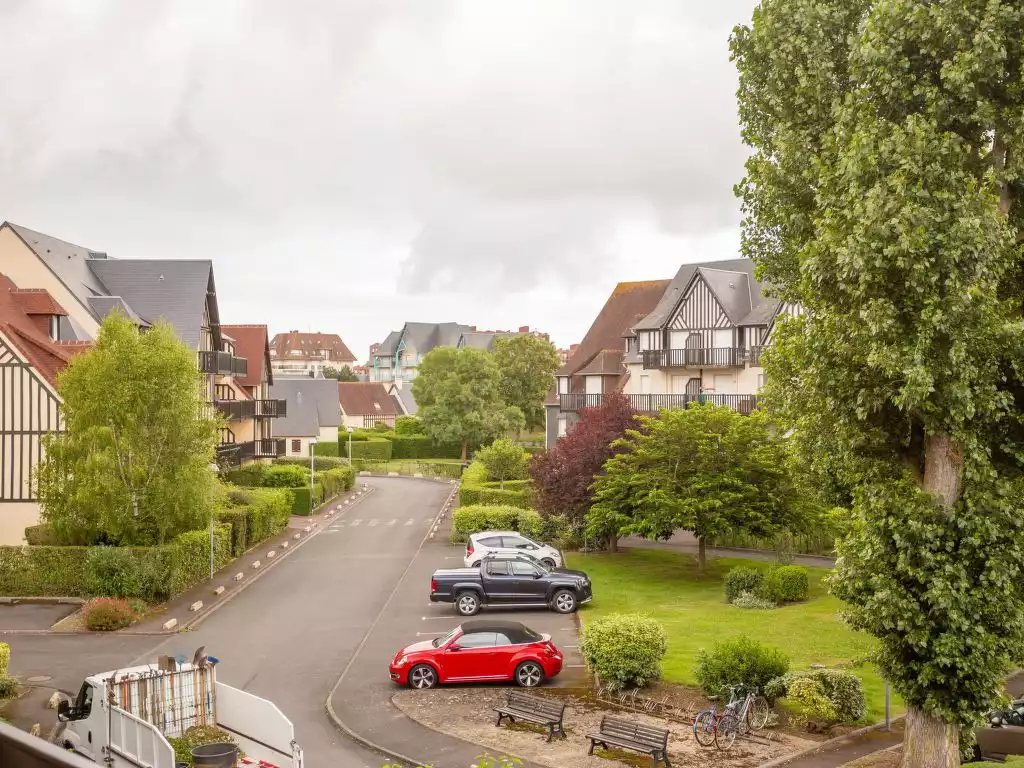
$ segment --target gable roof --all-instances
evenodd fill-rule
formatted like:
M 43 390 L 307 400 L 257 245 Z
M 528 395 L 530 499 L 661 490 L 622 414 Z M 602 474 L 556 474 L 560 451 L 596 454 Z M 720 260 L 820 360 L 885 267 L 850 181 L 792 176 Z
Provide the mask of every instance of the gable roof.
M 500 338 L 509 338 L 519 335 L 515 332 L 471 331 L 461 333 L 457 346 L 481 349 L 487 351 L 493 351 L 495 341 Z
M 142 318 L 129 306 L 124 301 L 122 297 L 118 296 L 93 296 L 88 298 L 87 303 L 89 308 L 96 317 L 102 318 L 114 311 L 117 311 L 124 315 L 134 323 L 142 327 L 149 327 L 151 324 Z
M 338 391 L 338 382 L 333 379 L 322 379 L 306 377 L 286 378 L 279 377 L 270 388 L 270 398 L 287 400 L 287 415 L 277 418 L 274 423 L 274 434 L 279 437 L 311 437 L 317 435 L 321 427 L 339 427 L 342 422 Z
M 247 373 L 244 377 L 235 375 L 234 379 L 237 384 L 248 387 L 258 387 L 262 382 L 265 370 L 269 384 L 273 384 L 273 377 L 270 361 L 268 326 L 259 324 L 250 324 L 246 325 L 222 325 L 222 333 L 230 336 L 234 343 L 236 356 L 247 359 Z
M 567 376 L 576 374 L 589 365 L 602 350 L 619 349 L 624 346 L 623 339 L 638 320 L 651 313 L 672 281 L 666 280 L 618 283 L 584 337 L 575 353 L 555 375 Z
M 380 345 L 376 353 L 377 356 L 390 356 L 395 354 L 400 339 L 403 331 L 391 331 Z
M 601 350 L 589 363 L 575 374 L 580 376 L 589 375 L 622 375 L 625 371 L 623 364 L 624 353 L 621 348 Z
M 351 416 L 376 415 L 402 415 L 396 405 L 381 382 L 338 382 L 338 394 L 341 408 L 344 415 Z
M 354 363 L 357 359 L 343 341 L 340 335 L 331 333 L 288 331 L 290 332 L 276 334 L 270 342 L 274 358 L 286 358 L 292 360 L 313 359 L 323 359 L 317 352 L 328 351 L 332 361 L 347 363 Z M 296 351 L 301 354 L 295 355 L 291 353 Z
M 29 315 L 56 316 L 67 316 L 67 313 L 45 289 L 21 289 L 15 288 L 10 291 L 12 299 Z
M 456 346 L 461 335 L 469 330 L 469 327 L 455 322 L 439 323 L 406 322 L 403 328 L 401 340 L 403 347 L 414 349 L 418 354 L 422 355 L 439 346 Z
M 39 327 L 24 306 L 25 291 L 19 288 L 5 275 L 0 274 L 0 330 L 45 380 L 55 386 L 58 373 L 63 370 L 75 355 L 90 348 L 92 342 L 65 342 L 53 341 Z M 44 305 L 56 311 L 48 314 L 67 314 L 47 291 L 32 291 L 36 296 L 32 301 L 37 307 Z
M 415 416 L 418 412 L 418 404 L 413 396 L 411 386 L 402 387 L 392 384 L 388 391 L 394 397 L 398 398 L 405 414 Z

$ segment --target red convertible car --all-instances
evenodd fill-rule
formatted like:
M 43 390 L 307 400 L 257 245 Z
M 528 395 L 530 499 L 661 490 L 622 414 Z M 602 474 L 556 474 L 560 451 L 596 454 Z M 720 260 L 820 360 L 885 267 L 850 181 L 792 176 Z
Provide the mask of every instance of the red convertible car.
M 442 637 L 415 643 L 400 650 L 390 664 L 391 679 L 399 684 L 417 688 L 431 688 L 440 683 L 496 681 L 513 681 L 524 687 L 537 687 L 544 679 L 556 676 L 562 669 L 563 655 L 552 643 L 549 636 L 539 634 L 518 622 L 494 620 L 469 620 Z

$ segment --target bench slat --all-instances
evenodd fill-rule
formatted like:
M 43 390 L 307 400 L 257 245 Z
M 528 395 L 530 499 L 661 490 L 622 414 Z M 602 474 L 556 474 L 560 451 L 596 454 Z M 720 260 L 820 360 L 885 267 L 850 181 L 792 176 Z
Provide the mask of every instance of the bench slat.
M 610 715 L 603 715 L 599 729 L 599 736 L 607 736 L 610 740 L 615 739 L 629 741 L 646 748 L 666 748 L 669 730 L 662 728 L 628 720 Z

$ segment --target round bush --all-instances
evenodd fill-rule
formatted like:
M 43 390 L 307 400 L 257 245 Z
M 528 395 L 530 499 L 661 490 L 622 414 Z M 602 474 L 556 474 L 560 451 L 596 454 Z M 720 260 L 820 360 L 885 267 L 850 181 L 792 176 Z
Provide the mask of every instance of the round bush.
M 739 596 L 734 599 L 732 603 L 735 607 L 746 609 L 763 610 L 769 610 L 777 607 L 775 603 L 750 592 L 742 592 Z
M 717 643 L 710 651 L 702 649 L 698 652 L 695 673 L 702 690 L 708 696 L 724 696 L 729 685 L 757 686 L 763 690 L 770 681 L 785 674 L 789 668 L 789 659 L 780 649 L 762 645 L 751 638 L 741 637 Z
M 809 678 L 801 678 L 796 680 L 790 685 L 787 698 L 794 705 L 799 717 L 807 723 L 809 728 L 815 725 L 830 725 L 838 722 L 837 713 L 820 682 Z
M 807 570 L 799 566 L 788 565 L 775 568 L 770 571 L 765 578 L 760 591 L 761 596 L 776 603 L 798 602 L 807 599 L 809 588 L 809 582 Z
M 744 592 L 758 594 L 764 580 L 764 575 L 762 571 L 748 566 L 739 566 L 730 570 L 726 575 L 724 583 L 726 599 L 731 603 Z
M 92 631 L 115 631 L 129 626 L 136 618 L 136 611 L 129 601 L 117 598 L 94 598 L 86 603 L 83 608 L 83 617 L 86 628 Z
M 272 465 L 264 470 L 262 481 L 263 487 L 281 487 L 290 488 L 303 487 L 309 485 L 309 470 L 302 466 L 286 465 Z
M 645 686 L 659 678 L 661 674 L 661 662 L 667 650 L 666 632 L 660 623 L 643 614 L 618 614 L 594 620 L 585 626 L 580 641 L 580 650 L 589 667 L 598 677 L 601 683 L 613 690 Z
M 866 714 L 866 702 L 861 679 L 855 674 L 847 670 L 827 669 L 816 669 L 786 674 L 769 682 L 764 689 L 765 696 L 771 701 L 792 695 L 792 687 L 795 682 L 801 680 L 810 680 L 820 685 L 826 697 L 835 711 L 836 722 L 850 723 L 859 721 Z
M 127 598 L 140 596 L 144 592 L 143 577 L 136 553 L 129 547 L 92 547 L 88 550 L 86 564 L 86 587 L 89 594 L 97 596 Z

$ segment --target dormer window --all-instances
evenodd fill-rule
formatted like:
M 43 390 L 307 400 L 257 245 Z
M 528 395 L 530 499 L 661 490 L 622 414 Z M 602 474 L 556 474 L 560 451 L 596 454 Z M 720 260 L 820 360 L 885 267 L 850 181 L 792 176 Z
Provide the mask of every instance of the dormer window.
M 52 315 L 48 317 L 49 323 L 49 338 L 53 341 L 60 341 L 60 317 L 56 315 Z

